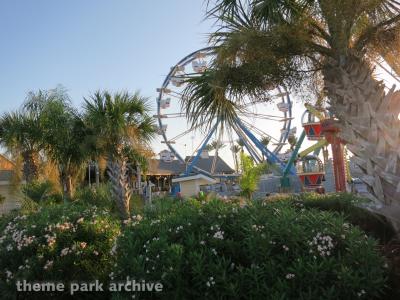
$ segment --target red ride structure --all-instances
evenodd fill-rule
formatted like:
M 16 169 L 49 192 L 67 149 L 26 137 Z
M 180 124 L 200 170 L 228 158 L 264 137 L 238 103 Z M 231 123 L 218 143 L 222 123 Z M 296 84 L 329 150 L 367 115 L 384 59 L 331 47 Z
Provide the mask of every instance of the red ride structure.
M 322 121 L 322 131 L 326 139 L 331 146 L 333 159 L 333 169 L 335 181 L 335 187 L 337 192 L 346 192 L 346 171 L 344 155 L 344 147 L 345 143 L 339 136 L 340 130 L 336 120 L 330 118 Z
M 339 136 L 340 130 L 337 121 L 333 118 L 327 118 L 324 112 L 306 104 L 307 109 L 302 117 L 302 125 L 308 139 L 311 140 L 320 140 L 324 139 L 331 145 L 333 162 L 333 170 L 335 182 L 335 188 L 337 192 L 346 192 L 346 168 L 344 154 L 344 147 L 345 143 Z M 323 166 L 321 162 L 317 157 L 313 156 L 314 157 L 305 157 L 299 164 L 304 167 L 298 170 L 298 174 L 305 190 L 310 190 L 319 191 L 323 190 L 322 181 L 324 173 Z M 317 167 L 321 165 L 322 167 Z

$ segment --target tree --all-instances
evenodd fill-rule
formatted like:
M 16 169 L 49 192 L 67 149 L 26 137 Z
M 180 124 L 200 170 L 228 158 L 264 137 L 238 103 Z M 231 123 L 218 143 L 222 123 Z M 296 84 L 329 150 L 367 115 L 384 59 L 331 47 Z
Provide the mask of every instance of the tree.
M 288 137 L 288 142 L 290 146 L 290 150 L 293 151 L 298 141 L 297 137 L 293 135 Z
M 315 85 L 319 93 L 324 88 L 332 113 L 340 120 L 341 137 L 348 143 L 348 148 L 356 157 L 356 162 L 365 173 L 364 180 L 378 199 L 390 208 L 382 213 L 393 220 L 400 220 L 400 156 L 398 152 L 400 141 L 400 94 L 392 89 L 386 92 L 383 84 L 374 78 L 373 60 L 381 55 L 396 72 L 399 65 L 400 25 L 400 3 L 395 0 L 262 0 L 216 0 L 209 3 L 208 17 L 217 18 L 218 30 L 210 36 L 217 54 L 212 66 L 201 76 L 191 80 L 184 92 L 184 109 L 194 117 L 200 112 L 204 113 L 203 119 L 191 121 L 209 124 L 216 114 L 224 114 L 221 108 L 228 107 L 226 121 L 231 122 L 236 116 L 235 107 L 246 107 L 246 102 L 256 98 L 271 100 L 268 91 L 279 85 L 299 87 L 307 83 L 311 91 Z M 207 114 L 204 108 L 208 105 L 213 111 Z
M 53 91 L 53 96 L 50 100 L 43 104 L 40 120 L 42 127 L 42 135 L 44 150 L 48 158 L 57 165 L 60 178 L 60 182 L 64 193 L 64 199 L 71 199 L 74 193 L 74 187 L 76 179 L 83 169 L 88 158 L 91 153 L 90 150 L 91 135 L 89 130 L 85 125 L 81 117 L 76 110 L 72 107 L 68 95 L 64 90 Z
M 264 171 L 268 169 L 267 163 L 262 163 L 255 166 L 253 159 L 249 156 L 243 153 L 240 154 L 240 159 L 242 175 L 240 179 L 240 185 L 242 192 L 242 194 L 250 200 L 252 199 L 252 195 L 257 189 L 259 182 L 260 177 Z
M 146 158 L 149 152 L 149 144 L 155 133 L 155 129 L 153 120 L 149 115 L 150 110 L 147 99 L 139 95 L 139 93 L 132 94 L 126 93 L 116 93 L 112 95 L 108 91 L 97 92 L 88 99 L 85 99 L 85 122 L 90 129 L 95 133 L 97 147 L 107 158 L 107 163 L 108 173 L 112 185 L 112 189 L 117 206 L 120 212 L 121 219 L 125 220 L 129 218 L 129 208 L 132 189 L 130 184 L 128 168 L 130 162 L 144 166 L 147 160 Z
M 39 90 L 38 92 L 29 92 L 26 101 L 21 109 L 17 111 L 9 113 L 5 113 L 0 119 L 0 143 L 14 154 L 21 155 L 23 159 L 23 177 L 28 183 L 38 179 L 39 169 L 39 152 L 43 149 L 42 138 L 42 128 L 40 123 L 41 107 L 39 106 L 29 106 L 28 103 L 34 103 L 45 102 L 51 97 L 48 92 Z
M 272 139 L 268 136 L 263 136 L 260 141 L 266 148 L 269 144 L 271 140 Z
M 241 147 L 239 145 L 235 144 L 233 145 L 232 145 L 230 149 L 233 154 L 235 167 L 235 171 L 238 172 L 239 170 L 239 160 L 237 154 L 238 156 L 239 151 L 241 151 Z

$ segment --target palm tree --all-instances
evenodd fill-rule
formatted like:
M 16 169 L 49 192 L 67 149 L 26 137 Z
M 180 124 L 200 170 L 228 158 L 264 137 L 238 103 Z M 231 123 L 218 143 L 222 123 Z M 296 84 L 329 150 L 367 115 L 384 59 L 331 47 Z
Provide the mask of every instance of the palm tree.
M 317 86 L 317 92 L 325 90 L 331 110 L 339 120 L 342 138 L 347 141 L 349 150 L 356 156 L 358 165 L 366 174 L 364 178 L 376 197 L 389 206 L 386 216 L 393 219 L 400 219 L 400 156 L 397 149 L 400 144 L 400 121 L 398 117 L 400 110 L 400 94 L 392 89 L 386 92 L 384 85 L 374 78 L 373 60 L 377 57 L 383 57 L 395 71 L 399 71 L 400 56 L 395 54 L 399 52 L 400 37 L 400 3 L 396 0 L 284 0 L 215 0 L 209 7 L 208 16 L 216 18 L 220 26 L 211 37 L 217 53 L 213 67 L 201 76 L 190 81 L 184 92 L 184 109 L 194 117 L 199 112 L 204 113 L 201 122 L 208 124 L 225 107 L 230 108 L 227 120 L 235 113 L 235 109 L 246 106 L 245 101 L 252 101 L 253 97 L 269 99 L 267 91 L 278 85 L 295 86 L 306 83 L 311 88 Z M 214 111 L 207 114 L 204 109 L 208 104 Z
M 106 91 L 104 92 L 97 92 L 88 99 L 85 99 L 85 123 L 95 132 L 98 147 L 107 158 L 108 175 L 112 184 L 114 197 L 122 219 L 125 220 L 129 218 L 129 207 L 132 190 L 130 183 L 128 169 L 128 162 L 133 162 L 142 165 L 146 162 L 146 150 L 148 154 L 149 143 L 154 136 L 155 132 L 153 119 L 149 115 L 150 109 L 146 98 L 139 95 L 139 93 L 132 94 L 126 93 L 119 93 L 111 94 Z
M 288 142 L 290 146 L 290 150 L 293 151 L 298 141 L 297 137 L 295 136 L 289 136 L 288 138 Z
M 30 106 L 29 103 L 34 103 L 44 102 L 48 100 L 50 96 L 46 91 L 39 90 L 38 92 L 29 92 L 26 101 L 21 109 L 15 112 L 5 113 L 0 119 L 0 143 L 15 154 L 20 154 L 23 159 L 23 177 L 28 183 L 38 179 L 39 171 L 39 152 L 43 149 L 42 138 L 42 128 L 40 123 L 41 107 L 37 106 Z
M 89 145 L 91 141 L 90 136 L 90 131 L 85 125 L 81 117 L 76 110 L 72 107 L 67 94 L 63 91 L 58 91 L 52 98 L 43 105 L 40 121 L 42 126 L 42 135 L 44 150 L 48 158 L 57 165 L 61 184 L 64 194 L 64 199 L 71 199 L 74 192 L 74 186 L 79 174 L 83 171 L 83 167 L 89 156 L 91 154 Z
M 238 156 L 237 156 L 240 151 L 241 151 L 241 147 L 239 145 L 235 144 L 233 145 L 232 145 L 230 149 L 233 154 L 235 167 L 235 171 L 238 172 L 239 170 L 239 161 Z
M 271 140 L 271 137 L 267 136 L 263 136 L 263 138 L 262 136 L 260 140 L 261 144 L 262 144 L 266 147 L 268 146 Z M 263 153 L 263 158 L 265 161 L 265 156 Z
M 238 139 L 236 142 L 237 144 L 240 148 L 241 152 L 245 151 L 244 150 L 245 143 L 244 142 L 242 139 Z
M 269 144 L 271 140 L 272 139 L 268 136 L 263 136 L 260 141 L 266 148 Z

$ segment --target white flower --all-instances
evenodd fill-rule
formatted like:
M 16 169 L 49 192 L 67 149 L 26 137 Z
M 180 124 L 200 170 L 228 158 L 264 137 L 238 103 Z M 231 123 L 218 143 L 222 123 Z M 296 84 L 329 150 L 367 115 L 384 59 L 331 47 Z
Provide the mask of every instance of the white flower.
M 289 251 L 289 248 L 285 245 L 282 246 L 285 251 Z
M 67 246 L 67 248 L 62 249 L 60 255 L 60 256 L 64 256 L 68 254 L 70 251 L 70 250 Z
M 211 285 L 215 285 L 215 282 L 213 277 L 209 277 L 209 279 L 206 283 L 207 287 L 210 287 Z
M 203 240 L 201 241 L 200 242 L 201 245 L 205 245 L 205 241 Z
M 224 237 L 224 232 L 222 231 L 219 231 L 215 232 L 215 233 L 213 237 L 217 239 L 223 239 Z
M 291 279 L 295 277 L 295 274 L 289 273 L 288 274 L 287 273 L 285 277 L 287 278 L 285 279 Z
M 361 290 L 361 291 L 357 293 L 358 297 L 360 297 L 364 295 L 366 293 L 364 289 Z
M 5 274 L 6 272 L 7 279 L 12 279 L 13 277 L 13 275 L 11 271 L 7 270 L 6 270 Z
M 80 218 L 75 222 L 79 224 L 83 222 L 84 220 L 84 218 L 82 217 Z
M 44 266 L 45 271 L 46 270 L 52 267 L 53 265 L 53 261 L 47 260 Z

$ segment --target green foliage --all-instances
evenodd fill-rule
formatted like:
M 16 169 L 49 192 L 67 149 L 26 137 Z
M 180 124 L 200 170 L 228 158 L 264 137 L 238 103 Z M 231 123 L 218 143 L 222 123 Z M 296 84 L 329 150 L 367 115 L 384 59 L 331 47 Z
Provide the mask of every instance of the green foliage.
M 52 182 L 48 181 L 34 181 L 23 185 L 21 188 L 23 195 L 36 203 L 60 203 L 62 200 L 62 195 L 58 194 L 55 190 Z
M 90 131 L 85 125 L 80 115 L 71 105 L 68 95 L 64 92 L 59 92 L 49 101 L 44 104 L 40 121 L 43 127 L 43 137 L 46 153 L 51 160 L 57 163 L 63 188 L 66 187 L 66 197 L 71 198 L 73 194 L 73 181 L 82 170 L 82 168 L 91 154 L 92 141 L 90 138 Z
M 85 99 L 84 113 L 85 123 L 92 130 L 95 135 L 96 145 L 99 154 L 118 157 L 121 155 L 121 151 L 129 151 L 123 155 L 137 156 L 140 161 L 140 156 L 144 154 L 139 152 L 141 146 L 148 145 L 155 133 L 153 118 L 149 115 L 150 107 L 147 99 L 143 97 L 137 92 L 133 94 L 125 93 L 119 93 L 111 94 L 107 91 L 94 93 L 89 99 Z M 135 153 L 130 153 L 135 150 Z
M 369 200 L 362 198 L 360 198 L 349 193 L 336 193 L 321 195 L 310 193 L 305 193 L 291 198 L 297 203 L 303 203 L 305 208 L 314 208 L 325 211 L 335 211 L 341 213 L 351 223 L 360 227 L 370 235 L 384 243 L 389 241 L 395 237 L 395 231 L 389 221 L 385 217 L 375 214 L 362 206 Z
M 161 293 L 136 293 L 137 299 L 241 299 L 331 299 L 372 299 L 382 292 L 385 282 L 384 260 L 376 251 L 377 244 L 374 239 L 366 237 L 362 231 L 346 222 L 344 218 L 337 213 L 321 211 L 310 208 L 301 210 L 288 201 L 256 202 L 243 207 L 215 200 L 203 203 L 193 200 L 182 202 L 164 199 L 145 211 L 144 217 L 136 216 L 117 241 L 117 265 L 114 271 L 115 280 L 125 280 L 127 276 L 143 279 L 147 282 L 161 282 L 164 287 Z M 114 299 L 131 299 L 131 295 L 117 295 Z
M 97 279 L 103 282 L 108 282 L 108 275 L 111 271 L 114 259 L 111 251 L 115 240 L 119 233 L 118 221 L 112 218 L 109 211 L 92 206 L 71 204 L 49 207 L 44 207 L 38 212 L 26 215 L 19 215 L 7 218 L 7 224 L 1 222 L 0 247 L 0 288 L 2 299 L 15 299 L 15 281 L 24 279 L 29 282 L 40 281 L 61 281 L 67 285 L 72 281 L 89 281 Z M 43 293 L 36 292 L 19 295 L 17 299 L 69 299 L 67 290 L 65 294 Z M 92 299 L 100 297 L 91 295 Z
M 249 156 L 243 153 L 240 154 L 240 159 L 242 175 L 240 179 L 240 185 L 243 195 L 250 199 L 251 199 L 252 195 L 257 189 L 259 181 L 261 175 L 268 167 L 266 163 L 255 165 L 253 159 Z
M 114 207 L 112 199 L 111 187 L 109 183 L 101 183 L 98 188 L 97 186 L 90 187 L 86 186 L 79 189 L 76 192 L 73 200 L 82 203 L 89 205 L 93 205 L 104 208 L 113 209 Z

